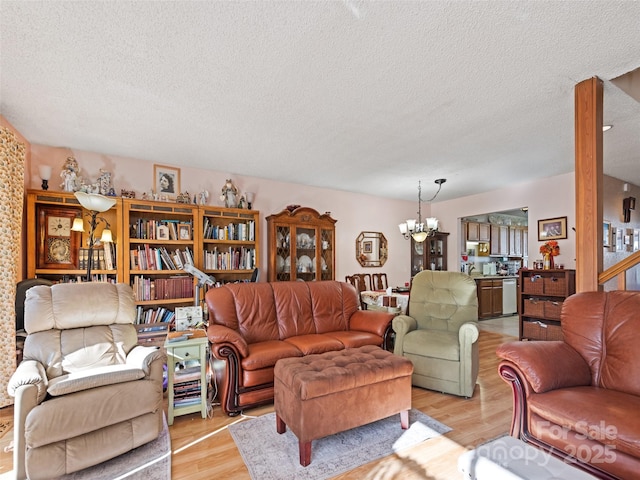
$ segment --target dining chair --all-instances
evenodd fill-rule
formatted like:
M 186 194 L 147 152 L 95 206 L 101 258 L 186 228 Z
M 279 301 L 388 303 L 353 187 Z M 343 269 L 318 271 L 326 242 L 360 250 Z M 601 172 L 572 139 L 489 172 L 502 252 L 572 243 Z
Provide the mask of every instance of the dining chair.
M 350 275 L 345 276 L 345 281 L 350 284 L 354 286 L 360 298 L 361 308 L 363 310 L 367 309 L 367 305 L 362 300 L 361 292 L 367 290 L 367 286 L 365 282 L 364 276 L 362 276 L 366 274 L 356 274 Z
M 385 290 L 388 288 L 388 284 L 387 277 L 386 273 L 374 273 L 371 275 L 372 279 L 372 284 L 373 290 Z

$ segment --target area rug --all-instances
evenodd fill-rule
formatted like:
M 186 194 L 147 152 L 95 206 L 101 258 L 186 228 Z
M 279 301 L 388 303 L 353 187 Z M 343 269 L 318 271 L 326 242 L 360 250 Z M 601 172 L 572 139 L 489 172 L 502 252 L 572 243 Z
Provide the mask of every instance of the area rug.
M 59 480 L 171 480 L 171 445 L 168 427 L 164 418 L 164 427 L 157 439 L 117 457 L 92 467 L 87 468 L 77 472 L 60 477 Z
M 288 429 L 282 436 L 276 432 L 275 412 L 228 426 L 229 430 L 253 480 L 320 480 L 330 478 L 396 452 L 416 445 L 428 439 L 450 431 L 450 428 L 416 409 L 411 409 L 409 413 L 410 429 L 401 430 L 399 414 L 361 427 L 313 441 L 311 463 L 308 467 L 302 467 L 299 462 L 298 438 Z

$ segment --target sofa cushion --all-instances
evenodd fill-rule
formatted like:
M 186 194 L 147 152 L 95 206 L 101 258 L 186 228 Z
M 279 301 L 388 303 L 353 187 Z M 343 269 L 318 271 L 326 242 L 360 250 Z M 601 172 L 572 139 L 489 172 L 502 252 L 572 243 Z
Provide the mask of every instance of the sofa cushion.
M 254 343 L 249 345 L 249 355 L 241 360 L 242 368 L 248 370 L 256 370 L 268 367 L 273 367 L 279 359 L 290 357 L 299 357 L 303 355 L 301 351 L 292 344 L 282 341 L 274 340 L 264 342 Z
M 382 345 L 383 341 L 382 337 L 372 333 L 360 331 L 336 331 L 332 332 L 328 332 L 324 335 L 337 339 L 346 348 L 356 348 L 367 345 Z
M 124 364 L 119 364 L 88 369 L 83 371 L 79 371 L 60 376 L 50 380 L 47 391 L 50 395 L 55 396 L 64 395 L 84 390 L 112 384 L 126 382 L 140 379 L 145 376 L 145 372 L 140 368 L 131 367 Z
M 305 355 L 323 353 L 329 351 L 337 351 L 345 348 L 343 344 L 338 340 L 330 336 L 319 334 L 313 334 L 309 335 L 300 335 L 286 339 L 285 341 L 292 344 Z
M 603 296 L 601 292 L 584 292 L 571 296 L 564 302 L 561 315 L 564 341 L 575 349 L 585 360 L 591 369 L 592 385 L 624 392 L 640 396 L 640 348 L 637 347 L 640 328 L 640 296 L 637 291 L 612 291 Z
M 640 416 L 636 414 L 640 409 L 640 397 L 613 390 L 587 386 L 560 389 L 538 394 L 531 395 L 528 400 L 530 410 L 551 423 L 580 433 L 604 444 L 611 445 L 617 450 L 636 457 L 640 457 L 640 442 L 637 437 L 640 430 Z

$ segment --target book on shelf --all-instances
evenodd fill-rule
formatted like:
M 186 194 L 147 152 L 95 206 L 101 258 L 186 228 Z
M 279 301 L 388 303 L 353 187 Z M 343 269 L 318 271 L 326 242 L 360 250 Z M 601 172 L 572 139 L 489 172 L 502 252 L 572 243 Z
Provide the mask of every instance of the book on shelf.
M 201 379 L 201 365 L 196 366 L 188 367 L 181 369 L 175 371 L 174 376 L 174 385 L 184 382 L 199 380 Z

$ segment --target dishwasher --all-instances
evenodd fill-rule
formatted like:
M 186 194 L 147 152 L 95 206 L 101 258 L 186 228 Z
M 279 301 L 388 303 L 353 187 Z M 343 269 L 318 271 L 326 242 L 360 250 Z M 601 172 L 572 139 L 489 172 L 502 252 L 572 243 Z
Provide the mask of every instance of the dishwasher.
M 517 278 L 507 278 L 503 280 L 503 290 L 502 294 L 503 298 L 502 313 L 504 315 L 512 315 L 517 313 Z

